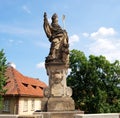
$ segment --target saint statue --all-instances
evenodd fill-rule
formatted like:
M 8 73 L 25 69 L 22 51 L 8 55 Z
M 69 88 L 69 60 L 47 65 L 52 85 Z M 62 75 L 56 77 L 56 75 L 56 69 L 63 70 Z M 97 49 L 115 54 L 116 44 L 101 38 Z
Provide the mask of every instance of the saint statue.
M 48 21 L 46 12 L 45 14 L 44 12 L 44 23 L 43 25 L 45 33 L 51 44 L 50 49 L 50 51 L 47 57 L 46 56 L 45 64 L 46 70 L 49 77 L 49 85 L 48 87 L 44 89 L 44 96 L 48 98 L 48 100 L 46 100 L 46 104 L 43 104 L 46 106 L 42 106 L 47 109 L 48 112 L 65 111 L 71 111 L 75 110 L 74 100 L 71 97 L 72 93 L 72 89 L 71 88 L 67 86 L 66 79 L 67 74 L 69 66 L 69 51 L 68 36 L 66 30 L 63 29 L 58 23 L 58 17 L 56 13 L 52 15 L 51 20 L 52 18 L 52 22 L 51 25 Z M 66 16 L 63 16 L 63 20 L 65 17 Z M 59 118 L 59 115 L 58 116 Z
M 46 35 L 51 43 L 50 51 L 48 56 L 46 58 L 46 63 L 51 62 L 65 62 L 63 63 L 68 64 L 69 62 L 69 51 L 68 36 L 66 30 L 63 29 L 59 26 L 58 21 L 58 17 L 56 13 L 54 14 L 53 15 L 51 19 L 52 19 L 52 23 L 50 25 L 48 21 L 46 11 L 44 14 L 44 25 L 43 23 L 45 34 L 46 32 Z

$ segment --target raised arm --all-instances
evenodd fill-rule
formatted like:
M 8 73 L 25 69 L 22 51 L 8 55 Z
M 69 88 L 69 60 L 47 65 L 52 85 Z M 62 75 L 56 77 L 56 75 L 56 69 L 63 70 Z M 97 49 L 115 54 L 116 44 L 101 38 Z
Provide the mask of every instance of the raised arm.
M 44 25 L 43 23 L 44 30 L 48 38 L 50 39 L 50 38 L 52 34 L 51 35 L 51 30 L 50 25 L 48 21 L 46 11 L 44 14 Z

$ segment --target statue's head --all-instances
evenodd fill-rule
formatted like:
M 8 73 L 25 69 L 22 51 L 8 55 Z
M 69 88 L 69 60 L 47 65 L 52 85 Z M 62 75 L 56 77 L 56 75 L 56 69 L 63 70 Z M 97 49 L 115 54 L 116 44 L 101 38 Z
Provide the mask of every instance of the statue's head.
M 54 13 L 52 17 L 52 21 L 54 22 L 58 21 L 58 17 L 56 13 Z
M 57 15 L 55 12 L 52 17 L 53 20 L 59 17 Z

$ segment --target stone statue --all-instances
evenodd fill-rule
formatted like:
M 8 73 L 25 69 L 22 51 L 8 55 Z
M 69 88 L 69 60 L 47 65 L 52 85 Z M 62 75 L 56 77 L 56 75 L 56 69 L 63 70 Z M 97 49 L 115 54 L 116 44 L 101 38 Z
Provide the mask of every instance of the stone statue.
M 68 39 L 67 32 L 61 28 L 58 24 L 58 17 L 56 13 L 54 14 L 53 15 L 51 19 L 52 19 L 52 21 L 51 26 L 48 21 L 46 11 L 44 14 L 44 30 L 48 38 L 51 43 L 50 51 L 48 57 L 46 57 L 46 63 L 51 62 L 65 62 L 63 63 L 68 64 L 69 62 L 69 48 Z
M 44 29 L 46 34 L 48 38 L 51 43 L 50 51 L 48 56 L 46 57 L 45 64 L 46 70 L 49 77 L 49 87 L 45 88 L 44 91 L 44 96 L 48 98 L 48 101 L 46 102 L 47 106 L 47 111 L 65 111 L 74 110 L 75 108 L 74 101 L 71 97 L 72 93 L 72 89 L 71 88 L 67 86 L 66 79 L 67 74 L 69 66 L 69 48 L 67 32 L 58 25 L 58 17 L 56 13 L 54 14 L 53 15 L 51 19 L 52 19 L 52 23 L 50 25 L 47 18 L 47 14 L 45 12 L 44 14 Z

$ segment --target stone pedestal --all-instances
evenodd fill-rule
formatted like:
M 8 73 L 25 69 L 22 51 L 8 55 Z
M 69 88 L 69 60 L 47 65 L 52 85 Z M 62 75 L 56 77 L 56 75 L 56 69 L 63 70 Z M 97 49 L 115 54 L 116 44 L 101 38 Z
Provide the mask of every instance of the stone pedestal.
M 61 98 L 55 98 L 57 97 L 53 98 L 49 98 L 47 106 L 47 110 L 50 112 L 55 111 L 59 112 L 60 111 L 73 111 L 75 109 L 74 105 L 74 101 L 71 97 L 63 98 L 65 97 Z
M 69 87 L 67 87 L 66 82 L 66 76 L 68 71 L 68 67 L 70 66 L 63 64 L 65 63 L 57 62 L 50 62 L 52 63 L 47 63 L 45 64 L 48 76 L 49 76 L 49 87 L 44 90 L 44 94 L 47 98 L 48 97 L 47 107 L 47 111 L 71 111 L 75 110 L 74 101 L 71 97 L 72 93 L 72 89 Z

